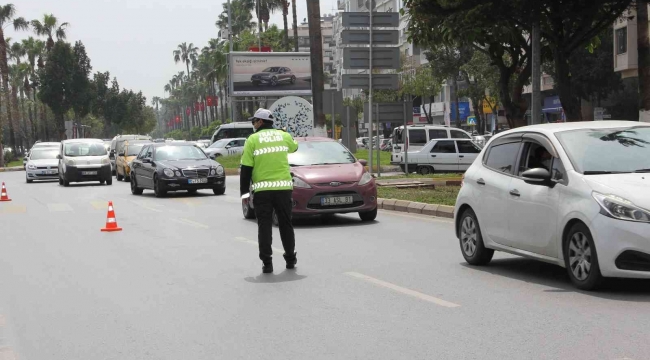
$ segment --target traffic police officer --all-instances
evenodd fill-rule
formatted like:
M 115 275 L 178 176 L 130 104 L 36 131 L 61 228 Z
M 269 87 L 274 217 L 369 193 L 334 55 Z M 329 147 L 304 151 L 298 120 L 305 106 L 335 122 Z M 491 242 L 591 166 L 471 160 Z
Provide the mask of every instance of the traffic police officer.
M 298 144 L 289 133 L 273 128 L 274 117 L 271 112 L 265 109 L 258 109 L 251 120 L 256 131 L 246 140 L 241 160 L 240 191 L 242 195 L 249 193 L 252 179 L 253 203 L 258 225 L 259 256 L 263 263 L 263 273 L 273 273 L 272 252 L 272 232 L 273 212 L 276 212 L 287 269 L 293 269 L 297 263 L 294 232 L 291 220 L 293 183 L 287 154 L 295 152 L 298 148 Z

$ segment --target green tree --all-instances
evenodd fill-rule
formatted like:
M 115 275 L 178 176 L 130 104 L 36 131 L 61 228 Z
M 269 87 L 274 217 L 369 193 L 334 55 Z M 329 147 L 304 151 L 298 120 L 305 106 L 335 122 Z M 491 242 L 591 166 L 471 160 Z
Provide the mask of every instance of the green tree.
M 404 71 L 402 75 L 402 83 L 400 92 L 403 94 L 408 94 L 421 98 L 423 105 L 426 99 L 433 103 L 433 97 L 440 92 L 441 86 L 441 82 L 433 76 L 433 64 L 429 64 L 420 66 L 410 71 Z M 425 115 L 429 124 L 431 124 L 433 120 L 431 115 L 424 106 Z
M 461 91 L 461 95 L 471 98 L 474 106 L 474 111 L 477 116 L 479 133 L 485 132 L 487 118 L 481 116 L 483 107 L 485 103 L 489 106 L 494 116 L 498 116 L 499 98 L 499 89 L 498 85 L 499 79 L 499 71 L 492 63 L 489 57 L 481 51 L 475 51 L 470 61 L 461 67 L 461 71 L 465 80 L 468 84 L 468 90 Z
M 65 139 L 65 123 L 64 116 L 71 107 L 74 96 L 73 80 L 73 76 L 75 65 L 75 55 L 71 46 L 65 42 L 60 40 L 56 42 L 48 56 L 48 60 L 45 67 L 39 75 L 42 83 L 39 97 L 42 102 L 48 105 L 54 114 L 56 128 L 58 132 L 58 139 L 61 140 Z
M 445 43 L 454 42 L 470 46 L 489 55 L 500 71 L 500 94 L 510 126 L 524 126 L 523 115 L 527 107 L 521 95 L 521 89 L 529 82 L 531 69 L 531 48 L 528 35 L 534 21 L 539 20 L 542 38 L 542 55 L 544 59 L 553 61 L 557 78 L 559 95 L 568 118 L 573 121 L 581 118 L 580 103 L 573 93 L 569 59 L 573 52 L 589 44 L 603 29 L 607 28 L 632 4 L 632 0 L 577 0 L 568 2 L 560 0 L 540 0 L 533 4 L 525 0 L 498 0 L 487 2 L 480 0 L 406 0 L 405 7 L 411 18 L 409 25 L 409 35 L 419 43 Z M 486 14 L 498 14 L 498 16 L 486 16 Z
M 253 18 L 251 12 L 255 9 L 255 4 L 253 0 L 232 0 L 231 4 L 232 22 L 231 20 L 232 34 L 233 38 L 236 38 L 242 32 L 246 30 L 251 30 L 255 28 L 257 24 L 251 19 Z M 228 11 L 227 4 L 223 3 L 223 10 L 216 23 L 216 26 L 221 29 L 228 29 Z
M 92 68 L 89 58 L 85 50 L 85 47 L 81 41 L 77 41 L 73 47 L 74 60 L 72 72 L 71 82 L 72 92 L 71 90 L 72 97 L 70 100 L 71 106 L 74 111 L 77 118 L 78 119 L 84 118 L 91 110 L 92 103 L 94 96 L 94 90 L 89 79 Z

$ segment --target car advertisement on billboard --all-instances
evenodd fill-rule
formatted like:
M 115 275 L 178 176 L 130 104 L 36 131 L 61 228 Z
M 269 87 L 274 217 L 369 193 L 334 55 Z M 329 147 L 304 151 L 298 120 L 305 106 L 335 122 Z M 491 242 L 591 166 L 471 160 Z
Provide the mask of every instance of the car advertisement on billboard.
M 233 52 L 231 56 L 231 62 L 232 96 L 273 96 L 312 95 L 310 53 L 287 53 Z

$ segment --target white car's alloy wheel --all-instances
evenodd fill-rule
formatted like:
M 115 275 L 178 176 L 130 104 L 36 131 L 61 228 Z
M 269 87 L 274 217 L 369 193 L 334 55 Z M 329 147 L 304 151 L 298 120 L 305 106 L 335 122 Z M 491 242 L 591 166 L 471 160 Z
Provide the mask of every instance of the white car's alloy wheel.
M 581 232 L 577 232 L 571 238 L 569 246 L 569 262 L 571 270 L 576 279 L 582 281 L 586 280 L 589 276 L 591 268 L 592 253 L 588 238 Z

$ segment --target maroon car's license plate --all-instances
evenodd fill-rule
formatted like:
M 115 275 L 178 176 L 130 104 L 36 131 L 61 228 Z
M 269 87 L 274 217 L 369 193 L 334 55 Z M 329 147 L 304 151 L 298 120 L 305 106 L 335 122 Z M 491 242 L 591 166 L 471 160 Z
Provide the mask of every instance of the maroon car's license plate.
M 329 206 L 344 205 L 348 205 L 353 203 L 353 197 L 351 196 L 331 196 L 327 197 L 322 197 L 321 200 L 321 206 Z

